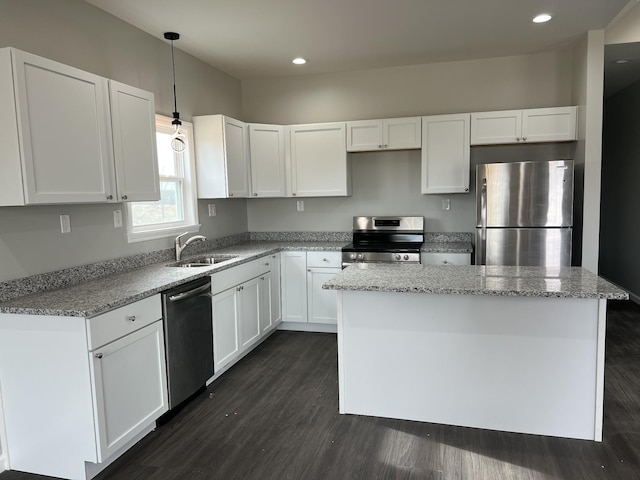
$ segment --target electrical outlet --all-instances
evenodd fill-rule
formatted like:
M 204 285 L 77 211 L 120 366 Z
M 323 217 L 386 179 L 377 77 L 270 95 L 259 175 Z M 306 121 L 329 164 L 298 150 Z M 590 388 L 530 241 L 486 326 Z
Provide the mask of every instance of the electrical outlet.
M 449 198 L 444 198 L 446 199 L 442 199 L 442 210 L 449 211 L 447 210 L 451 210 L 451 202 Z
M 304 211 L 304 201 L 302 200 L 298 200 L 297 203 L 297 211 Z
M 211 217 L 216 216 L 216 209 L 215 204 L 208 204 L 208 216 Z
M 61 214 L 60 217 L 61 233 L 70 233 L 71 231 L 70 216 L 67 214 Z
M 116 228 L 122 228 L 123 226 L 122 211 L 120 210 L 116 210 L 113 212 L 114 226 Z

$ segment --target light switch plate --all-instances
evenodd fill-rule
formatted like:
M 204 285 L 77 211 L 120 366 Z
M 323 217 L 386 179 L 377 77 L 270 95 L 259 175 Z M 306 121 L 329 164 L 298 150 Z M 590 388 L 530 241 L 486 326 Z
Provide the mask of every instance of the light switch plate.
M 61 214 L 60 217 L 61 233 L 70 233 L 71 231 L 70 216 L 67 214 Z
M 113 213 L 114 223 L 114 227 L 117 228 L 122 228 L 123 226 L 122 211 L 120 210 L 115 210 Z
M 444 198 L 446 199 L 442 199 L 442 210 L 449 211 L 447 210 L 451 210 L 451 202 L 449 198 Z
M 208 216 L 211 217 L 216 216 L 216 209 L 215 204 L 208 204 Z
M 297 203 L 297 211 L 304 211 L 304 201 L 302 200 L 298 200 Z

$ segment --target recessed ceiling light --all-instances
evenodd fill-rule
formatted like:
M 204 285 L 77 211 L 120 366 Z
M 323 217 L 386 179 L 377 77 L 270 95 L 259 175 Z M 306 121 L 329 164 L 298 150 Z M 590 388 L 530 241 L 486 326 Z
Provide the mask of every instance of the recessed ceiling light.
M 542 13 L 533 18 L 532 21 L 535 23 L 544 23 L 549 21 L 552 19 L 552 15 L 546 13 Z
M 297 65 L 302 65 L 307 63 L 309 61 L 306 59 L 301 57 L 297 57 L 292 60 L 292 64 L 293 63 Z

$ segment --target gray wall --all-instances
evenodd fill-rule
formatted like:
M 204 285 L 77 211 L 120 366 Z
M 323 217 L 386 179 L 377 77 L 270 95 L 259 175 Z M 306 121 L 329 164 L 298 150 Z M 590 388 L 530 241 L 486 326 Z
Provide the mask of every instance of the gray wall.
M 571 51 L 391 68 L 301 77 L 293 77 L 242 82 L 243 121 L 290 124 L 524 108 L 570 105 L 572 82 Z M 355 215 L 378 214 L 413 214 L 427 216 L 426 227 L 429 231 L 473 231 L 475 194 L 425 195 L 420 194 L 420 154 L 416 151 L 405 152 L 359 153 L 350 155 L 353 181 L 352 196 L 345 198 L 305 198 L 305 212 L 297 212 L 295 199 L 252 199 L 247 201 L 249 230 L 254 231 L 313 230 L 351 230 L 351 217 Z M 476 161 L 543 159 L 569 155 L 567 147 L 518 147 L 472 147 L 471 183 L 474 178 L 473 166 Z M 442 211 L 442 198 L 451 198 L 451 211 Z
M 0 0 L 0 47 L 11 46 L 153 92 L 158 113 L 171 114 L 173 107 L 170 46 L 163 40 L 157 39 L 82 1 L 76 0 Z M 113 228 L 112 212 L 124 205 L 66 205 L 37 207 L 0 207 L 0 281 L 8 280 L 140 252 L 171 247 L 170 239 L 127 244 L 126 230 Z M 193 115 L 216 113 L 241 116 L 241 82 L 176 49 L 178 105 L 182 118 L 190 120 Z M 216 200 L 217 217 L 206 217 L 206 202 L 199 201 L 201 233 L 211 238 L 247 231 L 246 201 L 242 200 Z M 60 234 L 59 217 L 62 213 L 71 214 L 72 232 L 64 235 Z
M 637 251 L 640 240 L 640 187 L 640 138 L 637 133 L 640 122 L 640 81 L 617 93 L 605 101 L 603 147 L 601 220 L 600 239 L 600 274 L 630 291 L 635 302 L 640 303 L 640 256 Z

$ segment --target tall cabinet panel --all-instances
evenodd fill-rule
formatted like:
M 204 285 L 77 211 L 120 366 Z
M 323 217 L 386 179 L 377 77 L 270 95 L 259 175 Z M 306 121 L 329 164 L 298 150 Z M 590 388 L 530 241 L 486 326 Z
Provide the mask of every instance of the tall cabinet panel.
M 224 115 L 193 116 L 198 187 L 198 198 L 241 198 L 249 196 L 248 137 L 247 124 Z
M 160 200 L 160 196 L 155 121 L 155 107 L 153 94 L 140 89 L 110 80 L 109 88 L 117 189 L 119 201 L 149 201 Z
M 250 161 L 252 184 L 252 197 L 284 197 L 286 181 L 285 166 L 285 154 L 284 127 L 280 125 L 249 124 Z
M 324 124 L 294 125 L 289 127 L 290 136 L 291 190 L 292 196 L 309 197 L 334 196 L 345 196 L 350 195 L 350 177 L 347 166 L 346 142 L 346 130 L 345 123 L 328 123 Z
M 307 322 L 307 299 L 306 276 L 306 252 L 281 252 L 281 274 L 282 296 L 282 318 L 283 322 Z
M 455 115 L 422 116 L 421 189 L 423 194 L 459 193 L 467 193 L 469 189 L 470 163 L 470 114 L 457 114 Z
M 80 203 L 103 202 L 116 195 L 113 180 L 113 159 L 107 79 L 18 50 L 12 50 L 18 131 L 23 149 L 22 156 L 23 178 L 25 186 L 25 203 Z

